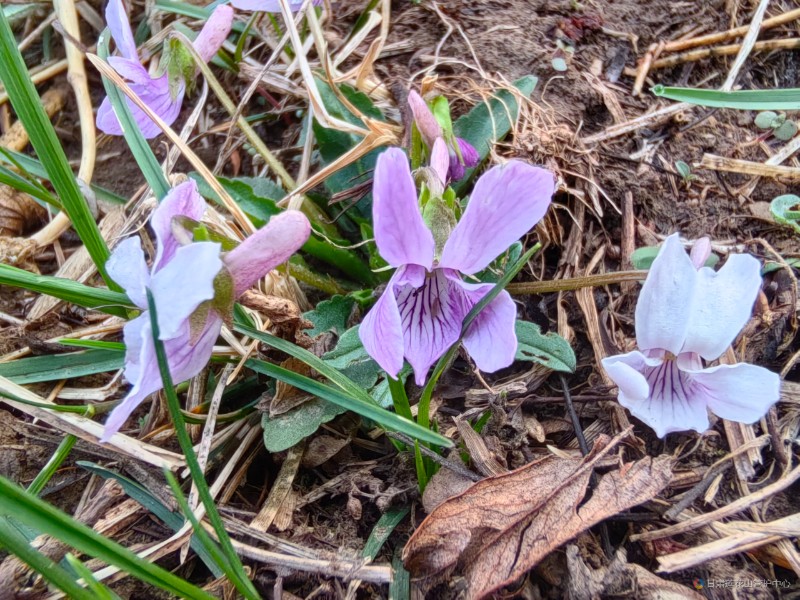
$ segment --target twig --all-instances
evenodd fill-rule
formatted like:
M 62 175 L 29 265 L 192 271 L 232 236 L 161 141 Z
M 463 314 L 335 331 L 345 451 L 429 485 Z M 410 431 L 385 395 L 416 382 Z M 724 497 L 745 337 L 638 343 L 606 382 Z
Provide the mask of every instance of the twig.
M 724 461 L 708 469 L 701 481 L 688 491 L 684 495 L 677 503 L 664 513 L 664 517 L 671 520 L 675 520 L 679 514 L 687 508 L 702 494 L 707 490 L 717 476 L 725 471 L 732 466 L 732 462 Z
M 604 273 L 592 275 L 580 276 L 572 278 L 548 281 L 512 283 L 505 287 L 510 294 L 521 295 L 526 295 L 575 290 L 588 287 L 596 287 L 625 282 L 642 281 L 647 277 L 647 270 L 635 270 L 633 271 L 622 271 L 614 273 Z
M 784 178 L 790 181 L 800 181 L 800 169 L 793 167 L 773 165 L 745 160 L 729 158 L 711 154 L 704 154 L 699 167 L 717 171 L 721 171 L 775 178 L 779 177 Z
M 717 32 L 693 38 L 668 42 L 664 45 L 663 52 L 673 52 L 680 51 L 695 47 L 710 45 L 740 37 L 746 34 L 750 28 L 749 24 L 722 32 Z M 796 19 L 800 18 L 800 9 L 796 9 L 762 21 L 760 25 L 760 31 L 764 31 L 792 21 Z
M 604 131 L 584 138 L 580 141 L 586 145 L 603 141 L 624 135 L 632 132 L 644 127 L 649 127 L 662 122 L 682 111 L 693 108 L 689 103 L 682 102 L 668 105 L 663 108 L 633 119 L 627 122 L 618 124 L 609 127 Z
M 654 531 L 650 531 L 632 535 L 630 541 L 650 541 L 685 533 L 740 512 L 788 488 L 800 478 L 800 467 L 797 467 L 775 482 L 757 491 L 752 493 L 711 512 L 703 514 L 678 524 Z
M 749 55 L 755 44 L 759 33 L 762 21 L 770 0 L 761 0 L 753 16 L 747 32 L 741 44 L 741 47 L 724 83 L 720 91 L 727 92 L 731 91 L 741 68 Z

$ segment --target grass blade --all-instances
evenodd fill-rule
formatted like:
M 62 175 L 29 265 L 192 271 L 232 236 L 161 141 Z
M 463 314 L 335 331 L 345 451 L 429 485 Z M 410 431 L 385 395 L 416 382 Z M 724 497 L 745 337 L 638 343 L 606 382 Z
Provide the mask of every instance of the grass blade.
M 28 357 L 5 363 L 0 363 L 0 376 L 5 377 L 20 385 L 41 382 L 75 378 L 87 375 L 112 371 L 122 368 L 124 364 L 124 351 L 103 349 L 90 349 L 85 351 L 70 353 Z
M 32 145 L 45 168 L 65 211 L 99 272 L 110 288 L 119 291 L 120 289 L 108 276 L 105 265 L 109 255 L 109 250 L 92 215 L 50 121 L 45 112 L 22 57 L 4 12 L 0 12 L 0 77 L 13 107 L 29 136 Z
M 709 107 L 726 108 L 761 111 L 768 110 L 800 110 L 800 89 L 754 90 L 745 90 L 728 92 L 691 88 L 671 87 L 657 85 L 652 88 L 653 95 L 673 100 Z
M 257 372 L 277 379 L 374 421 L 391 430 L 398 431 L 416 439 L 444 447 L 453 447 L 452 441 L 436 433 L 407 420 L 400 416 L 384 409 L 373 402 L 365 402 L 354 398 L 337 389 L 279 366 L 263 361 L 252 359 L 246 362 L 247 367 Z
M 0 477 L 0 496 L 3 500 L 0 504 L 0 515 L 10 516 L 39 531 L 49 534 L 81 552 L 100 559 L 107 563 L 115 566 L 135 577 L 182 598 L 202 600 L 214 600 L 214 596 L 154 564 L 147 562 L 126 548 L 108 539 L 52 506 L 19 488 L 5 478 Z
M 121 292 L 107 289 L 91 287 L 68 279 L 50 276 L 34 274 L 8 265 L 0 264 L 0 285 L 5 285 L 21 288 L 55 297 L 73 304 L 87 308 L 94 308 L 109 314 L 122 317 L 127 317 L 126 307 L 134 307 L 128 296 Z

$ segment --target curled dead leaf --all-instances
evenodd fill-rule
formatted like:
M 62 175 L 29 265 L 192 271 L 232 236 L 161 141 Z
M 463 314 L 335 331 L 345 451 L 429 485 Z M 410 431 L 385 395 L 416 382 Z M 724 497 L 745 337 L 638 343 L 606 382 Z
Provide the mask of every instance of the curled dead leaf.
M 28 195 L 20 192 L 8 186 L 0 185 L 0 236 L 18 237 L 38 227 L 46 219 L 47 211 Z
M 269 414 L 271 418 L 285 413 L 313 399 L 315 397 L 293 386 L 282 381 L 277 381 L 275 394 L 272 399 L 269 406 Z M 301 360 L 291 357 L 282 362 L 280 366 L 307 377 L 312 377 L 314 373 L 313 369 Z
M 626 436 L 627 431 L 610 441 L 603 435 L 586 459 L 547 457 L 529 464 L 515 471 L 480 481 L 460 495 L 445 502 L 433 511 L 412 536 L 403 552 L 403 563 L 415 578 L 436 582 L 457 568 L 462 571 L 467 581 L 467 599 L 483 598 L 516 580 L 539 562 L 542 558 L 582 532 L 608 517 L 653 498 L 668 485 L 671 477 L 671 458 L 667 456 L 655 458 L 648 457 L 632 463 L 623 477 L 618 469 L 599 475 L 595 487 L 588 493 L 589 482 L 598 464 Z

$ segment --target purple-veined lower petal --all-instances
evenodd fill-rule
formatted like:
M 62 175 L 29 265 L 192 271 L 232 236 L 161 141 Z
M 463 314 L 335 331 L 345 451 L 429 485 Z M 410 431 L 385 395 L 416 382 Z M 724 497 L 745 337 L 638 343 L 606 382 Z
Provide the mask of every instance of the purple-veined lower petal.
M 467 274 L 473 274 L 485 268 L 490 262 L 531 229 L 546 214 L 555 188 L 553 175 L 549 171 L 514 160 L 504 165 L 494 167 L 481 176 L 476 184 L 465 211 L 444 247 L 439 265 L 457 270 Z
M 517 312 L 515 303 L 504 289 L 486 306 L 481 311 L 468 328 L 462 340 L 463 345 L 480 370 L 490 373 L 509 366 L 513 363 L 517 348 L 517 340 L 515 330 L 515 324 Z M 467 298 L 466 313 L 493 289 L 494 284 L 473 284 L 462 281 L 456 272 L 450 272 L 447 276 L 463 289 Z
M 697 285 L 689 319 L 683 352 L 695 352 L 707 360 L 713 360 L 719 357 L 732 342 L 750 318 L 754 303 L 761 287 L 760 262 L 752 256 L 743 254 L 730 255 L 723 267 L 717 272 L 705 266 L 697 272 Z
M 693 374 L 679 370 L 677 361 L 648 358 L 638 351 L 603 359 L 602 364 L 609 376 L 619 387 L 618 401 L 635 416 L 652 428 L 658 436 L 663 438 L 667 433 L 692 429 L 698 432 L 706 431 L 709 425 L 706 404 L 703 396 L 698 393 Z
M 641 289 L 635 312 L 635 327 L 638 346 L 641 350 L 662 349 L 677 355 L 683 351 L 695 300 L 695 295 L 698 291 L 698 273 L 682 246 L 676 233 L 667 238 L 653 263 Z
M 450 280 L 442 269 L 436 269 L 426 276 L 421 286 L 407 285 L 395 285 L 396 295 L 402 325 L 405 357 L 414 370 L 416 383 L 420 386 L 424 385 L 430 367 L 459 339 L 467 304 L 465 292 L 458 284 Z
M 425 101 L 413 88 L 408 95 L 408 103 L 412 113 L 415 123 L 425 145 L 431 150 L 437 138 L 442 137 L 442 129 L 432 112 Z
M 142 309 L 147 309 L 146 289 L 150 283 L 150 274 L 141 245 L 141 239 L 137 236 L 132 236 L 121 241 L 114 250 L 106 264 L 106 269 L 113 280 L 123 288 L 128 296 L 135 305 Z
M 238 10 L 267 12 L 272 13 L 281 13 L 280 5 L 278 0 L 231 0 L 231 4 Z M 303 0 L 288 0 L 289 7 L 293 13 L 302 7 Z M 314 0 L 311 4 L 316 5 L 321 4 L 321 0 Z
M 205 62 L 209 62 L 221 47 L 230 32 L 233 20 L 234 11 L 229 5 L 219 5 L 214 10 L 192 44 Z
M 396 270 L 379 299 L 365 317 L 359 327 L 359 336 L 367 352 L 389 376 L 396 379 L 403 366 L 404 356 L 404 342 L 401 318 L 396 298 L 396 287 L 407 285 L 416 287 L 422 284 L 425 278 L 425 269 L 416 265 L 407 265 Z
M 722 365 L 699 371 L 693 377 L 699 393 L 703 395 L 708 406 L 714 414 L 722 418 L 741 423 L 752 424 L 764 416 L 771 406 L 780 399 L 780 376 L 762 367 L 745 363 L 733 365 Z
M 108 441 L 119 430 L 134 410 L 151 394 L 163 388 L 152 336 L 149 312 L 145 313 L 125 325 L 126 360 L 125 377 L 133 386 L 126 398 L 114 409 L 107 419 L 100 442 Z M 175 385 L 199 374 L 211 358 L 214 343 L 219 335 L 222 321 L 217 314 L 212 311 L 200 336 L 194 344 L 190 343 L 189 323 L 185 322 L 177 337 L 164 342 L 171 377 Z
M 288 210 L 280 214 L 272 217 L 266 225 L 254 233 L 226 255 L 223 260 L 234 281 L 234 291 L 236 298 L 270 271 L 287 260 L 307 241 L 311 229 L 307 218 L 300 211 Z
M 416 264 L 431 270 L 435 249 L 433 235 L 424 222 L 418 206 L 417 191 L 411 173 L 407 157 L 400 148 L 389 148 L 378 157 L 374 175 L 373 194 L 373 220 L 375 241 L 381 256 L 392 266 L 397 267 L 406 264 Z
M 443 138 L 437 138 L 431 151 L 430 164 L 431 167 L 438 177 L 443 187 L 446 185 L 447 181 L 449 165 L 449 157 L 446 143 Z
M 221 245 L 214 242 L 196 242 L 177 249 L 170 262 L 152 276 L 151 289 L 157 312 L 160 339 L 167 340 L 176 336 L 190 316 L 200 304 L 213 298 L 215 293 L 213 282 L 223 265 L 220 255 Z
M 122 0 L 109 0 L 105 14 L 107 23 L 113 38 L 121 55 L 126 58 L 138 61 L 137 49 L 131 27 Z
M 153 212 L 150 218 L 150 224 L 156 236 L 156 256 L 153 263 L 153 273 L 157 272 L 170 262 L 177 250 L 181 245 L 173 233 L 173 219 L 180 217 L 186 217 L 195 221 L 201 221 L 206 208 L 205 200 L 199 194 L 196 182 L 188 180 L 172 188 Z

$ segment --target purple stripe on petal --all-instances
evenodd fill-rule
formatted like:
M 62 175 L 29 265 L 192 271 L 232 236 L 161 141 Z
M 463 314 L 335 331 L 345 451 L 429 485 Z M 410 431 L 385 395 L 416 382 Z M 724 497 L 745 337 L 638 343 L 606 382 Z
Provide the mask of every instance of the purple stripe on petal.
M 436 269 L 427 276 L 422 286 L 405 285 L 397 288 L 397 304 L 400 312 L 406 358 L 414 370 L 416 383 L 420 386 L 424 384 L 429 369 L 447 350 L 459 338 L 467 304 L 465 293 L 458 285 L 449 280 L 442 270 Z

